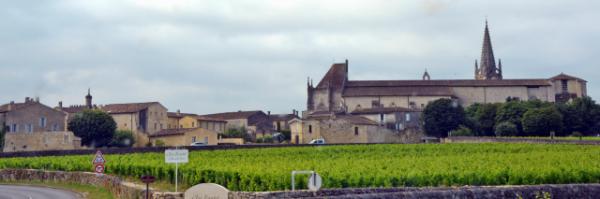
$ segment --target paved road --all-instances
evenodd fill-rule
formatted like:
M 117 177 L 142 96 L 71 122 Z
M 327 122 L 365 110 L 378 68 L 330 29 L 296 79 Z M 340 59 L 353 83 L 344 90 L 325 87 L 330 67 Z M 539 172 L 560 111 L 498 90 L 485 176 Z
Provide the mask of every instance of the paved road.
M 0 186 L 0 199 L 78 199 L 79 197 L 75 193 L 68 191 L 57 189 L 47 188 L 43 187 L 29 186 L 2 185 L 1 185 Z

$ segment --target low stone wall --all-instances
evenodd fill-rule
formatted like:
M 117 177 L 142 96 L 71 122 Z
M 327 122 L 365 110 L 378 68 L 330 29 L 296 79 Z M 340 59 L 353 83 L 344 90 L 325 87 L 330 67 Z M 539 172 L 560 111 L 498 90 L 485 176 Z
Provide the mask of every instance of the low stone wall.
M 570 140 L 552 139 L 548 139 L 538 138 L 540 139 L 532 138 L 517 138 L 495 137 L 486 137 L 464 136 L 454 136 L 452 137 L 444 138 L 443 141 L 445 143 L 473 143 L 492 142 L 496 142 L 527 143 L 531 143 L 554 144 L 575 144 L 596 145 L 600 145 L 600 141 L 590 140 Z
M 116 198 L 123 199 L 140 199 L 145 198 L 145 186 L 123 181 L 118 177 L 107 175 L 102 175 L 98 176 L 94 173 L 86 172 L 71 172 L 51 171 L 47 171 L 27 169 L 4 169 L 0 171 L 0 182 L 33 181 L 50 182 L 73 183 L 103 187 L 110 191 Z M 179 192 L 158 192 L 151 189 L 150 192 L 153 199 L 183 199 L 183 193 Z
M 519 186 L 470 186 L 451 188 L 452 187 L 442 188 L 373 188 L 351 189 L 327 189 L 316 192 L 307 191 L 265 192 L 231 192 L 228 198 L 237 199 L 264 199 L 287 198 L 311 198 L 318 199 L 325 198 L 332 199 L 353 198 L 370 199 L 403 198 L 408 199 L 431 198 L 441 199 L 468 198 L 507 199 L 513 198 L 518 199 L 570 198 L 587 199 L 598 198 L 600 195 L 600 184 L 566 184 L 564 185 L 541 185 Z

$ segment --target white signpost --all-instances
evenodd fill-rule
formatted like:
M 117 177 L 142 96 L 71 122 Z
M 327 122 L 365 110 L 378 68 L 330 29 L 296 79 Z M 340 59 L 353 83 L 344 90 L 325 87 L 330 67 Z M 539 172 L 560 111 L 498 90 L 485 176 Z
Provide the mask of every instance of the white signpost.
M 177 192 L 178 188 L 178 164 L 181 163 L 187 163 L 188 161 L 189 151 L 186 149 L 169 149 L 165 150 L 165 162 L 168 163 L 175 163 L 176 168 L 175 169 L 175 192 Z
M 308 186 L 309 190 L 313 191 L 317 191 L 321 188 L 322 184 L 322 179 L 316 172 L 312 171 L 292 171 L 291 176 L 292 177 L 291 181 L 291 185 L 292 191 L 295 191 L 295 175 L 298 174 L 311 174 L 310 178 L 309 176 Z

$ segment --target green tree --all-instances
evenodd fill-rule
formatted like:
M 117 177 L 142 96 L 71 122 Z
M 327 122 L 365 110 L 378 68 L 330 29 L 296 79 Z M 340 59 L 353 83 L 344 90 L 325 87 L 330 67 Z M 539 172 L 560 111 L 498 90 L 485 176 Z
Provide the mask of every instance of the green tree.
M 458 128 L 460 125 L 465 123 L 465 113 L 463 107 L 456 102 L 450 99 L 439 99 L 432 102 L 428 103 L 423 112 L 423 121 L 424 125 L 425 133 L 430 136 L 441 137 L 447 137 L 449 132 L 453 130 Z
M 475 135 L 472 130 L 467 127 L 463 125 L 460 125 L 459 128 L 451 131 L 450 132 L 449 136 L 473 136 Z
M 495 135 L 498 136 L 515 136 L 519 133 L 518 132 L 516 125 L 509 122 L 504 122 L 497 124 L 495 127 Z
M 576 115 L 582 119 L 583 125 L 582 129 L 574 129 L 584 133 L 590 135 L 594 133 L 594 127 L 600 126 L 600 105 L 596 104 L 596 102 L 592 98 L 585 96 L 587 97 L 577 98 L 575 99 L 567 105 L 574 109 Z
M 575 107 L 570 104 L 557 104 L 556 107 L 563 117 L 563 128 L 559 131 L 557 131 L 557 135 L 560 136 L 564 136 L 572 134 L 574 132 L 582 132 L 586 130 L 587 129 L 584 123 L 584 119 L 583 119 L 581 114 L 575 109 Z
M 128 130 L 116 130 L 114 134 L 112 139 L 109 145 L 115 147 L 130 147 L 134 145 L 135 143 L 135 138 L 132 131 Z
M 74 134 L 82 139 L 81 141 L 82 145 L 94 147 L 99 147 L 108 146 L 112 139 L 116 129 L 116 124 L 112 117 L 105 112 L 98 110 L 86 110 L 81 113 L 76 114 L 73 118 L 68 125 L 68 129 L 74 133 Z
M 523 116 L 522 119 L 523 130 L 526 136 L 549 136 L 552 131 L 556 132 L 562 129 L 562 116 L 555 107 L 543 107 L 545 108 L 540 108 L 528 110 Z
M 473 117 L 475 122 L 477 123 L 477 127 L 478 127 L 476 130 L 478 135 L 485 136 L 493 136 L 494 134 L 495 119 L 497 111 L 497 110 L 499 106 L 498 104 L 491 104 L 487 103 L 489 104 L 483 104 L 479 106 Z
M 495 123 L 498 124 L 504 122 L 509 122 L 515 125 L 516 125 L 518 131 L 518 135 L 522 134 L 522 125 L 521 120 L 523 116 L 523 115 L 528 109 L 523 102 L 517 101 L 510 101 L 502 104 L 498 107 L 495 119 Z

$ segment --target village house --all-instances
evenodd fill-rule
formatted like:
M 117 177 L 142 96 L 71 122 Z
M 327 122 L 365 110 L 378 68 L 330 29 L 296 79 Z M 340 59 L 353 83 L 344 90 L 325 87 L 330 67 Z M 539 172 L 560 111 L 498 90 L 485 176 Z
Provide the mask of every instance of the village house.
M 202 128 L 214 131 L 220 134 L 224 133 L 226 127 L 227 121 L 220 119 L 207 117 L 189 113 L 182 113 L 178 110 L 177 112 L 167 112 L 168 118 L 168 129 L 187 128 Z
M 270 115 L 269 119 L 271 120 L 274 130 L 275 131 L 279 132 L 284 131 L 289 131 L 290 129 L 290 125 L 289 123 L 291 120 L 299 118 L 298 113 L 299 115 L 298 111 L 294 110 L 293 109 L 292 114 L 274 114 Z
M 261 111 L 240 111 L 234 112 L 217 113 L 213 114 L 203 115 L 201 117 L 217 119 L 226 121 L 225 130 L 230 129 L 240 129 L 244 128 L 248 134 L 254 137 L 261 137 L 265 135 L 270 135 L 273 131 L 273 126 L 269 119 L 269 115 Z
M 349 66 L 348 61 L 334 64 L 315 87 L 309 77 L 307 85 L 307 110 L 303 112 L 302 120 L 294 120 L 292 124 L 292 141 L 296 143 L 305 143 L 314 138 L 323 138 L 329 143 L 382 142 L 411 142 L 418 139 L 421 135 L 420 116 L 422 111 L 429 102 L 443 98 L 452 99 L 459 105 L 465 107 L 477 103 L 490 103 L 505 102 L 507 98 L 522 100 L 538 100 L 550 102 L 564 102 L 587 95 L 586 84 L 585 80 L 562 73 L 550 78 L 522 79 L 504 79 L 502 64 L 500 60 L 496 63 L 493 52 L 488 26 L 486 21 L 480 62 L 475 61 L 474 79 L 442 80 L 434 80 L 426 70 L 420 80 L 349 80 L 348 75 Z M 373 122 L 364 121 L 353 117 L 360 117 Z M 358 126 L 360 124 L 373 126 L 369 128 Z M 368 138 L 363 138 L 363 131 Z M 389 136 L 391 132 L 394 136 Z
M 14 101 L 0 106 L 0 121 L 6 133 L 3 152 L 26 151 L 53 150 L 72 149 L 76 149 L 80 148 L 81 139 L 73 135 L 73 133 L 66 130 L 65 122 L 66 114 L 40 103 L 38 98 L 34 99 L 27 97 L 23 103 L 15 103 Z
M 156 133 L 167 128 L 168 121 L 167 116 L 167 110 L 163 105 L 158 102 L 145 102 L 142 103 L 107 104 L 99 107 L 101 110 L 106 112 L 112 116 L 117 125 L 117 130 L 127 130 L 132 131 L 136 140 L 136 146 L 145 146 L 146 143 L 150 142 L 148 136 Z
M 185 128 L 169 129 L 165 129 L 151 135 L 149 135 L 150 141 L 154 146 L 159 146 L 163 144 L 166 146 L 189 146 L 190 144 L 199 142 L 208 145 L 218 145 L 218 133 L 214 131 L 201 128 L 197 127 L 195 128 Z

